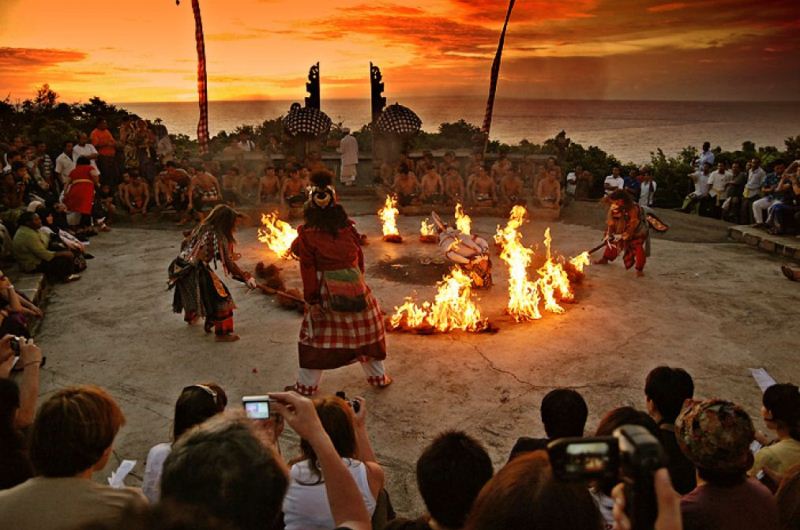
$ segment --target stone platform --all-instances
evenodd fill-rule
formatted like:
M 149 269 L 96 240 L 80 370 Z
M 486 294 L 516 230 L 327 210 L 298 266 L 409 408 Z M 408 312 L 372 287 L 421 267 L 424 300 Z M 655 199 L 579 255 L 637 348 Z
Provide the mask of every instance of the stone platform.
M 800 238 L 791 235 L 787 236 L 775 235 L 770 234 L 764 230 L 748 225 L 729 226 L 728 235 L 732 240 L 743 242 L 758 249 L 778 255 L 800 261 Z

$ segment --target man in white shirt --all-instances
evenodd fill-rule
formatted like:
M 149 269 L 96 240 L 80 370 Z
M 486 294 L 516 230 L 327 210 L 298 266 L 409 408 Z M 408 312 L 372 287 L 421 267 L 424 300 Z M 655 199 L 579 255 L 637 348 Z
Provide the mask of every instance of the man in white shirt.
M 639 196 L 639 205 L 645 207 L 652 207 L 654 203 L 654 197 L 657 187 L 657 185 L 653 177 L 649 168 L 642 168 L 641 173 L 642 178 L 640 195 Z
M 709 191 L 709 179 L 711 171 L 711 164 L 705 163 L 702 167 L 703 169 L 689 175 L 693 182 L 695 187 L 694 191 L 685 197 L 683 205 L 679 210 L 688 213 L 697 206 L 699 211 L 699 207 L 702 201 L 708 197 Z
M 97 166 L 96 161 L 99 155 L 94 145 L 88 143 L 88 135 L 82 132 L 79 136 L 78 144 L 74 145 L 73 150 L 73 156 L 75 160 L 82 156 L 90 160 L 90 163 L 94 170 L 99 174 L 101 174 Z
M 611 195 L 615 191 L 624 189 L 624 180 L 621 176 L 621 171 L 619 167 L 615 166 L 612 170 L 612 174 L 606 177 L 604 183 L 605 196 Z
M 718 217 L 721 212 L 721 207 L 722 203 L 726 198 L 728 183 L 732 181 L 733 175 L 732 171 L 726 169 L 727 167 L 724 162 L 717 163 L 717 169 L 710 174 L 708 183 L 709 187 L 709 196 L 712 197 L 715 216 Z
M 238 141 L 236 145 L 241 151 L 246 152 L 251 152 L 255 150 L 255 145 L 253 141 L 249 138 L 246 132 L 243 131 L 238 134 Z
M 761 161 L 757 158 L 753 158 L 750 163 L 747 181 L 743 190 L 740 215 L 740 220 L 746 224 L 751 224 L 754 218 L 752 212 L 753 203 L 759 199 L 761 195 L 761 189 L 767 174 L 761 166 Z
M 710 149 L 710 143 L 707 141 L 702 144 L 702 152 L 699 157 L 696 164 L 698 171 L 702 170 L 703 165 L 707 163 L 713 167 L 715 161 L 715 157 L 714 153 Z
M 351 186 L 355 185 L 357 173 L 357 166 L 359 158 L 359 148 L 357 140 L 351 133 L 349 128 L 343 128 L 342 132 L 346 135 L 341 139 L 338 151 L 341 155 L 341 173 L 340 177 L 342 182 L 345 186 Z
M 66 141 L 64 145 L 64 151 L 56 158 L 55 167 L 55 172 L 62 186 L 67 184 L 69 175 L 76 165 L 77 156 L 75 156 L 72 141 Z

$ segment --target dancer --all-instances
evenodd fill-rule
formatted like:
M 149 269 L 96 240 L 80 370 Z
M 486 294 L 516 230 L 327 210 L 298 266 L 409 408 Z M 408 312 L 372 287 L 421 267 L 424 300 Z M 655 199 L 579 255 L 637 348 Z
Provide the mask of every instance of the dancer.
M 642 207 L 635 203 L 632 197 L 627 191 L 618 190 L 611 193 L 608 197 L 610 204 L 607 219 L 607 226 L 605 235 L 606 243 L 603 257 L 594 263 L 604 265 L 614 260 L 622 250 L 624 263 L 627 270 L 635 264 L 637 276 L 644 276 L 643 270 L 646 262 L 646 254 L 645 245 L 649 238 L 649 224 L 646 214 Z
M 331 187 L 332 175 L 327 172 L 316 172 L 311 176 L 312 188 L 310 198 L 304 209 L 305 224 L 298 227 L 298 236 L 292 244 L 292 252 L 299 258 L 306 306 L 299 339 L 299 372 L 296 384 L 291 389 L 308 396 L 316 393 L 324 370 L 337 368 L 359 361 L 370 384 L 383 389 L 393 381 L 385 372 L 383 360 L 386 356 L 384 322 L 377 302 L 364 280 L 364 259 L 360 244 L 361 238 L 342 206 L 337 203 L 335 193 Z
M 257 285 L 251 274 L 241 269 L 235 262 L 234 246 L 236 242 L 234 232 L 243 215 L 227 205 L 217 205 L 210 213 L 191 233 L 185 240 L 179 255 L 169 266 L 169 288 L 175 288 L 173 308 L 176 313 L 184 312 L 184 320 L 191 325 L 200 317 L 205 317 L 204 330 L 209 334 L 214 327 L 216 342 L 230 342 L 238 340 L 239 336 L 234 333 L 233 322 L 233 312 L 235 305 L 228 289 L 212 269 L 211 264 L 216 268 L 217 261 L 221 262 L 225 273 L 246 284 L 248 288 L 254 289 Z

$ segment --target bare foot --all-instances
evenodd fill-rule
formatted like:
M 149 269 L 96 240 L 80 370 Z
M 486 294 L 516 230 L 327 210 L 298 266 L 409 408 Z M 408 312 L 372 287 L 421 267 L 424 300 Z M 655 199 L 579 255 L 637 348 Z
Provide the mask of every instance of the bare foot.
M 645 276 L 643 271 L 641 270 L 636 270 L 636 276 L 639 277 L 643 277 Z
M 232 342 L 237 341 L 241 338 L 236 334 L 230 333 L 232 334 L 220 335 L 216 335 L 215 337 L 215 341 L 218 342 Z

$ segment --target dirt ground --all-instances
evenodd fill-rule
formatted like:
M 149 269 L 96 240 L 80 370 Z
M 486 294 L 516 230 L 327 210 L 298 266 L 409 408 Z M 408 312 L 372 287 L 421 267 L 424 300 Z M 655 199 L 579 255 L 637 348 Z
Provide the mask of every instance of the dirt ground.
M 560 385 L 580 390 L 589 404 L 588 434 L 606 411 L 623 404 L 644 408 L 643 383 L 647 371 L 660 364 L 683 366 L 694 376 L 697 397 L 719 396 L 740 402 L 757 419 L 761 396 L 747 369 L 764 366 L 778 381 L 800 381 L 797 332 L 788 324 L 800 320 L 800 286 L 782 278 L 777 259 L 726 239 L 724 224 L 665 211 L 664 218 L 674 229 L 654 240 L 644 279 L 616 264 L 590 267 L 576 300 L 563 315 L 548 314 L 536 323 L 516 324 L 503 316 L 507 284 L 506 269 L 495 255 L 495 287 L 478 295 L 481 309 L 501 330 L 495 335 L 454 334 L 431 336 L 389 334 L 387 366 L 396 383 L 382 392 L 369 388 L 358 365 L 325 374 L 321 391 L 365 396 L 368 404 L 370 433 L 376 452 L 387 470 L 388 488 L 398 513 L 411 516 L 423 509 L 415 487 L 414 465 L 424 445 L 445 429 L 464 429 L 483 441 L 499 469 L 518 436 L 542 436 L 538 406 L 545 392 Z M 294 382 L 299 315 L 281 310 L 273 299 L 228 282 L 238 306 L 235 325 L 242 341 L 218 345 L 197 326 L 188 326 L 171 311 L 172 292 L 166 291 L 166 267 L 178 251 L 181 235 L 173 226 L 162 230 L 122 227 L 92 240 L 90 268 L 79 282 L 56 286 L 49 295 L 46 318 L 37 339 L 49 360 L 42 374 L 42 397 L 67 385 L 91 383 L 106 387 L 120 403 L 128 419 L 116 442 L 116 462 L 123 458 L 139 460 L 129 485 L 139 482 L 149 447 L 169 439 L 174 403 L 183 386 L 213 380 L 224 387 L 234 408 L 243 395 L 274 391 Z M 348 204 L 360 230 L 370 237 L 366 252 L 368 281 L 387 312 L 409 295 L 431 300 L 442 267 L 432 263 L 429 273 L 394 278 L 389 274 L 372 274 L 378 266 L 439 257 L 436 245 L 424 245 L 415 240 L 421 218 L 400 218 L 399 229 L 408 236 L 401 246 L 382 243 L 372 202 Z M 600 241 L 603 213 L 594 203 L 576 203 L 565 212 L 563 222 L 551 224 L 554 249 L 569 257 L 594 246 Z M 256 241 L 254 228 L 239 233 L 241 263 L 252 271 L 257 261 L 274 262 L 276 257 Z M 540 246 L 545 225 L 534 221 L 523 227 L 527 243 Z M 503 218 L 474 218 L 474 231 L 490 236 Z M 281 263 L 289 287 L 300 287 L 297 262 Z M 283 455 L 295 455 L 297 439 L 288 429 L 282 440 Z

